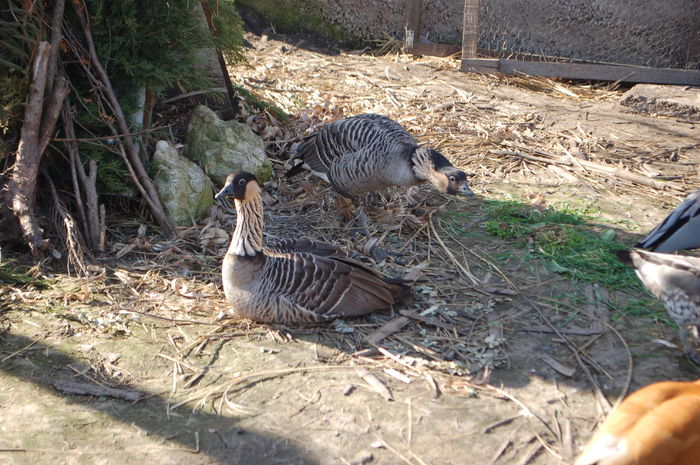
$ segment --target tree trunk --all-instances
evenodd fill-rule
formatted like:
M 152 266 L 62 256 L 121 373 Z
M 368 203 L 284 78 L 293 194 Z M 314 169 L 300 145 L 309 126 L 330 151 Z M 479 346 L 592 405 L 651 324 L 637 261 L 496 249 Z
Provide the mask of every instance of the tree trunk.
M 47 70 L 51 45 L 47 42 L 40 42 L 35 56 L 33 73 L 15 162 L 7 187 L 6 198 L 7 204 L 17 220 L 26 241 L 34 255 L 42 253 L 48 245 L 44 240 L 34 211 L 37 177 L 42 154 L 55 127 L 56 121 L 69 87 L 65 78 L 60 77 L 55 80 L 53 91 L 46 101 L 44 100 L 48 75 Z

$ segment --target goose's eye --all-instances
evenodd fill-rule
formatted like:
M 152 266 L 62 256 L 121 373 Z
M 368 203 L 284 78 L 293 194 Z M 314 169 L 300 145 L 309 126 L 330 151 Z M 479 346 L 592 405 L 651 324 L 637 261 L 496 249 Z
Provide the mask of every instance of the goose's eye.
M 241 185 L 241 186 L 246 184 L 246 180 L 244 179 L 240 179 L 239 181 L 239 185 Z
M 456 179 L 455 176 L 450 176 L 449 179 L 450 182 L 455 182 Z

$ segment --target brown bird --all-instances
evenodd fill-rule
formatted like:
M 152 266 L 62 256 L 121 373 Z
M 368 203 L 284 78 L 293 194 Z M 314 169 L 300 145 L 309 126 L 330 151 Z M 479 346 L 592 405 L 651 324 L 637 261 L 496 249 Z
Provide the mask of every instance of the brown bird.
M 236 227 L 222 267 L 222 280 L 226 297 L 236 314 L 261 322 L 290 323 L 308 323 L 326 321 L 338 317 L 355 316 L 386 309 L 411 292 L 405 281 L 386 278 L 360 262 L 346 256 L 343 252 L 328 244 L 308 239 L 287 239 L 263 248 L 263 206 L 261 198 L 261 188 L 251 173 L 242 172 L 229 175 L 225 185 L 215 198 L 234 197 L 237 214 Z
M 700 465 L 700 380 L 692 382 L 660 382 L 645 387 L 635 392 L 625 399 L 611 414 L 590 440 L 573 465 Z
M 692 326 L 692 334 L 697 341 L 697 331 L 700 324 L 700 257 L 652 252 L 639 249 L 629 251 L 617 251 L 617 256 L 621 261 L 634 267 L 637 275 L 651 293 L 658 298 L 665 307 L 670 317 L 679 326 L 679 336 L 682 342 L 685 353 L 693 363 L 700 366 L 700 359 L 691 344 L 689 338 L 688 326 Z

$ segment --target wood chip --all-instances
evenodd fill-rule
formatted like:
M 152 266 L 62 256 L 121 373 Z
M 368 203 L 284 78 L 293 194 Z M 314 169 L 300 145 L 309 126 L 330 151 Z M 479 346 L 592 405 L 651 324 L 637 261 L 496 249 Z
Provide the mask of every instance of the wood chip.
M 428 324 L 445 329 L 452 331 L 456 329 L 454 325 L 449 324 L 445 323 L 433 318 L 423 316 L 417 313 L 411 311 L 405 310 L 401 310 L 400 313 L 405 316 Z
M 440 396 L 441 392 L 439 387 L 433 376 L 426 372 L 425 374 L 424 372 L 424 377 L 429 385 L 433 392 L 433 398 L 436 399 Z
M 391 376 L 400 381 L 404 383 L 409 384 L 411 383 L 411 378 L 410 378 L 406 375 L 392 368 L 384 368 L 383 370 L 387 375 Z
M 372 345 L 376 345 L 384 339 L 389 336 L 398 331 L 409 323 L 411 320 L 405 316 L 401 316 L 391 320 L 375 331 L 368 336 L 367 336 L 365 340 Z
M 573 440 L 571 432 L 571 423 L 569 418 L 565 418 L 564 421 L 562 431 L 562 438 L 561 440 L 563 449 L 562 453 L 567 463 L 571 462 L 574 458 L 574 453 Z
M 546 364 L 559 373 L 567 377 L 572 377 L 576 373 L 576 369 L 564 365 L 559 362 L 546 354 L 540 354 L 539 358 Z
M 510 423 L 514 420 L 521 417 L 522 415 L 520 414 L 503 419 L 502 419 L 485 427 L 482 431 L 483 435 L 489 433 L 493 430 L 501 426 L 506 425 Z
M 365 368 L 359 366 L 355 368 L 356 373 L 374 390 L 382 396 L 385 400 L 390 401 L 394 401 L 393 396 L 391 392 L 386 385 L 375 376 L 367 371 Z

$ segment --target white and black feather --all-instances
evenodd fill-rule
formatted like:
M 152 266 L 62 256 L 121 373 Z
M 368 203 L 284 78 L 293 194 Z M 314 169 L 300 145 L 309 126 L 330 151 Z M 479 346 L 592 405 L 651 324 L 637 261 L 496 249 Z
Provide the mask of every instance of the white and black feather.
M 686 249 L 700 248 L 700 189 L 690 194 L 656 227 L 641 241 L 635 247 L 657 252 L 668 253 Z
M 669 315 L 679 326 L 679 334 L 686 353 L 694 362 L 699 360 L 689 341 L 686 326 L 700 326 L 700 257 L 653 252 L 639 249 L 628 251 L 618 251 L 617 255 L 624 262 L 634 267 L 636 274 L 650 292 L 659 299 L 666 309 Z

